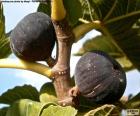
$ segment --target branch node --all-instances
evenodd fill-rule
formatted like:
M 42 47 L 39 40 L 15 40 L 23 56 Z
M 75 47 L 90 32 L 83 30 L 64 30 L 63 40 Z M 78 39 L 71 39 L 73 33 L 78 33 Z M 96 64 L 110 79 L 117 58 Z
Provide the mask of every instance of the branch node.
M 63 70 L 59 70 L 61 69 L 60 67 L 58 71 L 58 69 L 54 68 L 52 70 L 54 79 L 60 76 L 67 75 L 69 72 L 70 68 L 64 68 Z

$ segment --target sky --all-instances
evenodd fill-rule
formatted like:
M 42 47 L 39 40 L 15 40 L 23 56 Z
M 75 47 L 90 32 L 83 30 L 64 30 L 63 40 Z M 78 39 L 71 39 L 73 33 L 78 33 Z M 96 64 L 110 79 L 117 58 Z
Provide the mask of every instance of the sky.
M 0 72 L 0 95 L 8 89 L 12 88 L 18 85 L 30 84 L 34 86 L 39 90 L 42 84 L 50 80 L 46 78 L 46 77 L 39 74 L 28 71 L 16 69 L 2 69 L 1 67 Z M 3 3 L 4 9 L 4 13 L 6 21 L 6 32 L 8 32 L 13 29 L 20 20 L 25 16 L 30 13 L 35 12 L 38 6 L 38 3 L 34 3 L 30 2 L 31 3 Z M 124 95 L 129 95 L 130 93 L 137 94 L 139 91 L 140 93 L 140 73 L 136 70 L 134 70 L 127 73 L 126 72 L 127 78 L 127 87 L 125 91 Z M 87 40 L 86 39 L 100 34 L 100 33 L 96 31 L 92 31 L 86 35 L 82 40 L 72 46 L 72 54 L 76 52 L 82 45 L 83 42 Z M 72 56 L 71 59 L 71 75 L 73 75 L 75 67 L 75 66 L 80 57 Z M 16 58 L 13 54 L 8 58 L 14 59 Z

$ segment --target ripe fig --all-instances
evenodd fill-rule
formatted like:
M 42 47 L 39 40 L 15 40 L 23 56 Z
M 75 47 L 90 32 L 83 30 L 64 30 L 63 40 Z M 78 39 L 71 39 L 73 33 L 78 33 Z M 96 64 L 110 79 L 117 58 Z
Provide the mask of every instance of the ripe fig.
M 116 61 L 110 56 L 104 52 L 102 51 L 92 51 L 94 52 L 89 52 L 82 56 L 78 62 L 76 66 L 75 73 L 75 82 L 82 96 L 86 97 L 87 99 L 88 100 L 89 100 L 96 103 L 112 103 L 120 99 L 120 98 L 123 94 L 126 87 L 126 77 L 125 73 L 119 63 Z
M 54 29 L 53 24 L 50 17 L 47 15 L 43 13 L 39 12 L 34 12 L 36 13 L 32 13 L 24 17 L 16 26 L 11 33 L 10 38 L 11 38 L 10 41 L 12 51 L 14 52 L 16 56 L 23 59 L 33 61 L 39 61 L 44 60 L 51 56 L 52 51 L 56 40 L 56 34 Z

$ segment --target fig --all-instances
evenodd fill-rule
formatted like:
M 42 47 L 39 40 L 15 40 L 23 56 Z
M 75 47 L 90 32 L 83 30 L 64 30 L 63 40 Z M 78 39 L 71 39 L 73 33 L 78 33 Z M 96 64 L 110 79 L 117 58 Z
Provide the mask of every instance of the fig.
M 46 14 L 40 12 L 37 12 L 29 14 L 22 19 L 16 26 L 12 31 L 10 37 L 10 45 L 13 52 L 17 57 L 27 60 L 34 61 L 40 61 L 45 60 L 50 57 L 55 44 L 56 39 L 56 35 L 54 27 L 50 17 Z
M 120 64 L 114 59 L 106 53 L 102 51 L 93 51 L 85 54 L 81 57 L 76 66 L 75 72 L 74 77 L 75 75 L 75 82 L 81 95 L 85 97 L 86 99 L 96 103 L 111 103 L 115 102 L 120 99 L 124 92 L 126 87 L 126 75 Z

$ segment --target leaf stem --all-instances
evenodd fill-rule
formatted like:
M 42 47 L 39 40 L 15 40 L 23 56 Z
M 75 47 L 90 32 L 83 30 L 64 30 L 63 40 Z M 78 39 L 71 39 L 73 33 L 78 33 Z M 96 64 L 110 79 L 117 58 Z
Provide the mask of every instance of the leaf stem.
M 73 29 L 73 32 L 75 36 L 75 42 L 79 41 L 81 37 L 85 35 L 85 34 L 93 29 L 100 29 L 101 27 L 100 21 L 92 21 L 94 22 L 90 22 L 88 23 L 82 24 L 78 26 Z
M 118 2 L 118 0 L 115 0 L 113 5 L 112 6 L 110 10 L 107 14 L 103 20 L 105 21 L 106 20 L 110 17 L 116 7 L 116 6 Z
M 106 21 L 105 24 L 107 24 L 115 22 L 129 17 L 134 16 L 139 14 L 140 16 L 140 11 L 136 11 L 134 12 L 133 12 L 123 15 L 116 17 Z
M 86 0 L 88 7 L 91 20 L 94 21 L 94 20 L 92 16 L 92 12 L 90 4 L 88 0 Z
M 0 59 L 0 68 L 13 68 L 20 69 L 29 70 L 35 72 L 36 72 L 45 76 L 46 76 L 51 79 L 52 75 L 52 72 L 50 68 L 42 64 L 34 62 L 30 62 L 22 60 L 8 59 L 9 58 L 5 59 Z

